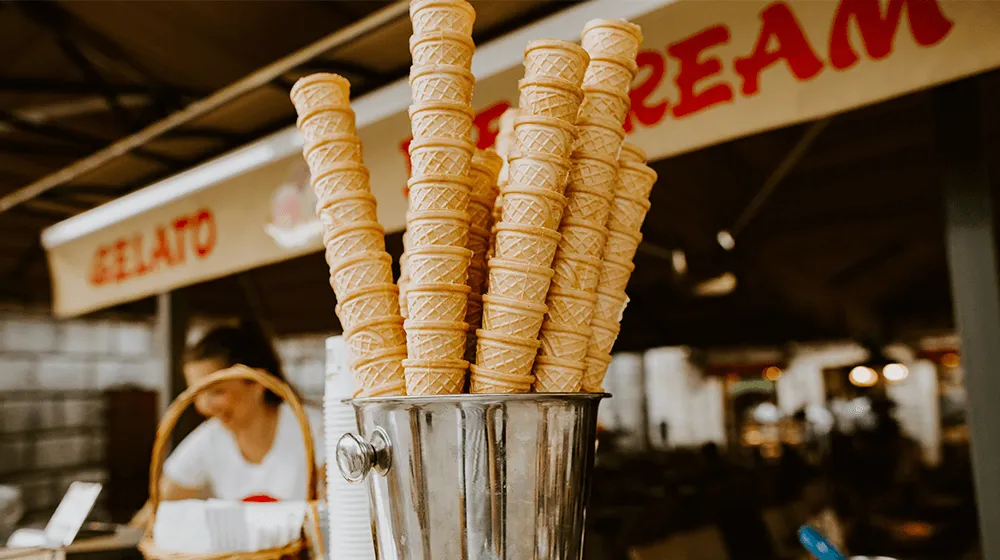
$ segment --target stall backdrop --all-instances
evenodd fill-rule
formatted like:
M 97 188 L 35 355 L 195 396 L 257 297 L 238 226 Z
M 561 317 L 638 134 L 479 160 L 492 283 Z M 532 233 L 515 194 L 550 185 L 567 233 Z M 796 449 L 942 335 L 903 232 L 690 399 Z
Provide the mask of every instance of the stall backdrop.
M 634 19 L 646 33 L 627 126 L 630 138 L 655 160 L 762 131 L 822 117 L 1000 67 L 1000 3 L 988 1 L 935 0 L 808 0 L 772 2 L 748 0 L 737 2 L 688 1 L 669 3 Z M 70 316 L 321 250 L 320 234 L 298 138 L 287 130 L 229 157 L 251 158 L 263 162 L 248 171 L 146 209 L 84 234 L 44 238 L 53 281 L 55 314 Z M 379 206 L 380 219 L 388 232 L 405 227 L 409 123 L 404 104 L 389 115 L 359 129 Z M 497 120 L 507 107 L 517 104 L 517 82 L 523 72 L 515 56 L 505 68 L 479 76 L 475 96 L 479 147 L 491 147 L 497 132 Z M 187 174 L 208 173 L 207 167 Z

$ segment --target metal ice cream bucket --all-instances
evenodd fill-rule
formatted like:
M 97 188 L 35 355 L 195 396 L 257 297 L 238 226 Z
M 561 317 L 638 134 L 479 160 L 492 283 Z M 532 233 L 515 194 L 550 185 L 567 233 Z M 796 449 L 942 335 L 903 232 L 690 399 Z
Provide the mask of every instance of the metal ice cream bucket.
M 337 444 L 336 461 L 345 478 L 352 481 L 367 480 L 372 507 L 376 548 L 379 559 L 409 560 L 577 560 L 582 556 L 585 511 L 594 459 L 598 405 L 607 394 L 565 394 L 467 395 L 357 399 L 349 401 L 356 409 L 360 434 L 345 434 Z

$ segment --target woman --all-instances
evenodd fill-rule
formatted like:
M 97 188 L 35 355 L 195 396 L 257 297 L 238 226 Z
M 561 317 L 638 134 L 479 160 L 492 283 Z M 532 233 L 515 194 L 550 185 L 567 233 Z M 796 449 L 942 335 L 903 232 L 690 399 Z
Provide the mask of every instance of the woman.
M 291 408 L 276 395 L 255 382 L 234 380 L 221 382 L 196 397 L 195 407 L 207 420 L 186 437 L 165 462 L 161 479 L 163 501 L 210 497 L 231 501 L 266 501 L 303 500 L 307 498 L 304 440 L 300 426 Z M 219 327 L 210 332 L 189 350 L 183 372 L 189 385 L 230 366 L 241 364 L 284 380 L 279 360 L 267 337 L 256 328 L 245 324 L 238 327 Z M 307 408 L 319 474 L 323 473 L 324 451 L 321 416 L 315 411 Z

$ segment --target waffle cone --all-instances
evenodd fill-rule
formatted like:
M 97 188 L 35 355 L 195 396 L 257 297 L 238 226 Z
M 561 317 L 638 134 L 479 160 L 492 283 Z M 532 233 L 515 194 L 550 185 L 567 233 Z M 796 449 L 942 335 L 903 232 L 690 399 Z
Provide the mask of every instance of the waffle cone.
M 413 177 L 408 182 L 408 202 L 410 211 L 427 211 L 446 210 L 466 212 L 470 199 L 470 183 L 467 177 L 439 175 L 441 176 Z
M 488 294 L 483 296 L 483 307 L 482 328 L 487 331 L 528 339 L 537 338 L 545 315 L 548 309 L 545 305 L 531 303 L 511 298 Z
M 539 355 L 565 360 L 577 363 L 583 363 L 587 353 L 591 335 L 591 331 L 589 325 L 585 327 L 578 327 L 554 323 L 547 320 L 543 325 L 539 336 L 540 342 Z
M 616 195 L 626 196 L 635 199 L 648 199 L 655 184 L 657 179 L 657 173 L 646 165 L 629 161 L 623 158 L 616 183 Z M 629 157 L 635 157 L 630 154 Z
M 407 219 L 408 232 L 415 247 L 444 246 L 465 248 L 467 244 L 469 233 L 468 213 L 462 211 L 446 210 L 431 210 L 433 211 L 407 212 Z
M 618 159 L 623 163 L 646 164 L 648 157 L 645 151 L 633 143 L 627 142 L 623 142 L 622 149 Z
M 355 253 L 331 264 L 331 280 L 335 293 L 340 297 L 366 286 L 374 284 L 385 284 L 392 283 L 392 261 L 391 256 L 384 252 Z
M 466 140 L 442 139 L 417 139 L 410 143 L 409 152 L 413 177 L 441 176 L 446 177 L 468 177 L 470 169 L 473 145 Z
M 408 357 L 412 359 L 433 360 L 456 359 L 455 356 L 464 357 L 466 344 L 466 334 L 469 326 L 464 322 L 422 321 L 407 320 L 404 324 L 407 340 Z
M 506 374 L 492 371 L 478 365 L 472 365 L 470 377 L 470 392 L 477 394 L 502 394 L 525 393 L 530 392 L 534 377 L 529 375 L 525 376 Z
M 497 296 L 543 305 L 547 295 L 554 272 L 549 266 L 531 266 L 516 262 L 494 257 L 488 263 L 489 268 L 488 295 Z
M 312 144 L 306 144 L 303 150 L 304 156 L 311 172 L 318 175 L 329 169 L 336 168 L 342 165 L 357 164 L 363 164 L 361 142 L 353 135 L 342 135 L 340 136 L 329 137 Z
M 594 319 L 610 322 L 620 323 L 628 298 L 624 291 L 611 290 L 601 287 L 597 291 L 597 302 L 594 313 Z
M 478 227 L 470 226 L 469 237 L 466 247 L 473 252 L 472 262 L 485 267 L 485 258 L 488 250 L 489 242 L 489 231 Z
M 466 345 L 465 360 L 471 364 L 475 363 L 477 338 L 474 331 L 470 325 L 470 332 L 467 333 L 466 340 Z M 467 392 L 464 388 L 462 392 Z
M 585 367 L 585 364 L 544 356 L 538 356 L 534 365 L 534 372 L 535 376 L 534 391 L 540 393 L 575 393 L 581 390 Z
M 560 249 L 567 253 L 584 255 L 599 258 L 603 256 L 608 230 L 596 222 L 579 221 L 564 219 L 560 231 L 562 235 Z
M 632 231 L 626 232 L 616 230 L 612 230 L 608 232 L 606 244 L 604 250 L 604 258 L 620 262 L 633 262 L 636 253 L 642 238 L 640 233 Z
M 353 255 L 364 253 L 381 253 L 385 252 L 384 235 L 384 230 L 381 225 L 374 221 L 349 223 L 341 227 L 331 228 L 332 224 L 323 219 L 323 223 L 326 228 L 324 232 L 324 243 L 326 250 L 326 262 L 331 265 Z
M 611 56 L 628 60 L 635 60 L 643 38 L 640 27 L 624 20 L 608 20 L 594 19 L 585 25 L 582 35 L 582 46 L 590 56 Z
M 327 168 L 319 172 L 312 172 L 312 184 L 317 197 L 321 199 L 332 194 L 344 192 L 369 192 L 370 188 L 369 181 L 369 173 L 366 167 L 357 163 L 342 163 L 335 166 Z
M 418 284 L 411 283 L 407 289 L 408 320 L 419 322 L 450 322 L 455 323 L 464 321 L 470 289 L 465 285 L 446 284 L 440 283 Z M 453 358 L 459 355 L 448 357 Z
M 632 262 L 620 262 L 606 256 L 601 267 L 599 285 L 606 290 L 617 291 L 625 291 L 627 285 L 635 266 Z
M 534 338 L 524 338 L 511 336 L 480 329 L 477 333 L 477 365 L 492 371 L 504 373 L 515 376 L 530 376 L 539 345 L 539 341 Z
M 464 360 L 429 360 L 407 359 L 402 362 L 404 367 L 406 382 L 406 391 L 408 396 L 422 396 L 456 394 L 461 394 L 465 386 L 469 364 Z
M 589 56 L 586 51 L 578 45 L 567 41 L 542 39 L 530 41 L 527 45 L 524 54 L 525 79 L 530 80 L 553 78 L 561 79 L 577 86 L 581 85 L 589 60 Z
M 532 81 L 524 80 L 519 81 L 519 105 L 528 114 L 553 118 L 573 123 L 576 119 L 583 98 L 583 90 L 568 81 L 552 78 L 546 79 L 538 78 Z
M 577 138 L 572 152 L 581 156 L 599 156 L 613 160 L 617 159 L 625 134 L 621 123 L 605 119 L 595 120 L 577 121 Z
M 470 293 L 466 313 L 465 321 L 468 325 L 470 329 L 478 329 L 482 324 L 483 309 L 482 294 Z
M 492 200 L 497 194 L 497 178 L 504 161 L 495 150 L 491 149 L 482 150 L 478 149 L 473 153 L 472 165 L 473 195 Z
M 402 361 L 406 356 L 406 346 L 399 346 L 381 349 L 364 358 L 352 360 L 350 367 L 358 388 L 354 397 L 397 396 L 405 396 L 405 381 Z
M 410 79 L 411 98 L 414 103 L 454 102 L 467 105 L 471 103 L 475 78 L 469 70 L 460 66 L 446 65 L 411 66 Z
M 474 113 L 469 105 L 461 103 L 449 102 L 434 102 L 410 105 L 409 111 L 413 139 L 452 139 L 468 141 L 472 134 Z
M 347 330 L 358 324 L 371 319 L 388 317 L 400 315 L 399 304 L 399 290 L 396 285 L 389 283 L 367 286 L 343 295 L 337 306 L 336 312 L 343 328 Z
M 551 324 L 564 325 L 568 327 L 585 328 L 589 327 L 593 316 L 597 299 L 597 293 L 557 286 L 554 281 L 547 298 L 548 313 L 547 318 Z
M 493 218 L 492 209 L 492 205 L 487 205 L 480 199 L 473 198 L 468 205 L 468 213 L 470 220 L 470 227 L 474 227 L 487 230 L 487 240 L 489 235 L 489 230 L 492 226 Z
M 584 392 L 598 393 L 603 392 L 603 382 L 612 359 L 611 355 L 591 352 L 587 356 L 585 360 L 586 367 L 582 387 Z
M 409 45 L 413 65 L 420 66 L 442 64 L 469 68 L 476 47 L 470 35 L 456 31 L 443 29 L 423 34 L 415 34 L 410 37 Z
M 348 342 L 350 350 L 355 359 L 360 361 L 370 357 L 383 350 L 405 346 L 406 340 L 403 328 L 403 321 L 401 317 L 381 317 L 360 322 L 349 330 L 344 330 L 344 335 Z
M 637 70 L 635 59 L 627 60 L 615 57 L 603 56 L 592 56 L 583 81 L 584 85 L 602 85 L 620 92 L 628 92 Z
M 602 265 L 601 259 L 596 257 L 559 251 L 553 263 L 554 275 L 552 283 L 553 288 L 557 286 L 561 289 L 579 290 L 585 292 L 595 293 L 601 277 Z
M 296 124 L 304 139 L 307 144 L 315 143 L 328 138 L 344 135 L 356 135 L 356 126 L 355 115 L 351 109 L 321 107 L 303 114 L 297 118 Z
M 339 75 L 326 73 L 317 73 L 299 79 L 293 86 L 290 92 L 290 98 L 298 114 L 302 115 L 318 109 L 349 109 L 350 87 L 350 82 Z
M 505 194 L 505 203 L 502 209 L 502 223 L 517 224 L 556 230 L 563 216 L 563 210 L 567 202 L 566 197 L 552 190 L 532 187 L 509 187 Z
M 486 261 L 482 260 L 470 264 L 468 275 L 467 284 L 472 291 L 472 293 L 481 295 L 485 289 L 487 276 Z
M 613 321 L 608 321 L 595 318 L 591 324 L 592 335 L 591 342 L 591 346 L 599 352 L 605 354 L 610 354 L 616 341 L 620 331 L 620 323 Z
M 422 247 L 416 246 L 408 251 L 408 265 L 410 276 L 410 285 L 414 286 L 423 284 L 442 283 L 460 285 L 466 285 L 468 267 L 471 259 L 471 252 L 463 247 L 442 247 L 438 246 Z
M 508 182 L 506 188 L 515 187 L 531 187 L 548 189 L 561 195 L 565 190 L 569 175 L 570 162 L 568 158 L 562 157 L 548 157 L 539 154 L 527 155 L 518 152 L 511 155 L 508 167 Z
M 332 226 L 339 226 L 361 222 L 377 222 L 377 199 L 368 192 L 360 191 L 348 191 L 344 192 L 324 194 L 317 204 L 317 213 L 324 222 Z
M 436 32 L 453 32 L 467 36 L 471 35 L 476 13 L 470 4 L 463 0 L 410 0 L 410 16 L 414 35 L 421 35 Z
M 570 201 L 567 201 L 567 217 L 574 220 L 591 221 L 605 225 L 609 216 L 615 190 L 617 174 L 617 165 L 613 160 L 594 156 L 583 157 L 578 154 L 574 158 L 567 190 L 567 196 L 573 199 L 572 218 L 569 214 Z
M 570 220 L 600 224 L 607 223 L 611 210 L 613 192 L 611 188 L 592 188 L 588 186 L 575 186 L 572 182 L 567 191 L 567 202 L 564 217 Z
M 551 266 L 557 248 L 559 244 L 560 236 L 557 231 L 549 229 L 510 223 L 502 221 L 497 228 L 495 245 L 496 249 L 496 254 L 499 258 L 521 263 L 546 267 Z
M 606 118 L 618 122 L 624 122 L 627 116 L 631 106 L 630 98 L 626 93 L 600 85 L 589 85 L 585 84 L 582 88 L 584 93 L 584 97 L 579 110 L 579 118 L 584 119 Z
M 621 231 L 639 231 L 650 208 L 650 201 L 647 199 L 636 199 L 621 195 L 615 197 L 608 224 L 609 229 Z
M 568 157 L 573 147 L 577 128 L 569 122 L 554 118 L 529 115 L 521 115 L 514 124 L 515 142 L 520 153 L 528 155 L 542 154 L 557 157 Z

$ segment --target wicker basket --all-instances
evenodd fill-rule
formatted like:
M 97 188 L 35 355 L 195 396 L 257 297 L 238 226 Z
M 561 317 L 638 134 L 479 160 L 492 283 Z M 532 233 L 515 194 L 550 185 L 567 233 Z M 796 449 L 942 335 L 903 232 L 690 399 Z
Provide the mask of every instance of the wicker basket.
M 239 553 L 230 552 L 210 554 L 191 554 L 166 551 L 157 548 L 152 537 L 152 529 L 155 523 L 156 511 L 161 500 L 160 491 L 160 479 L 171 433 L 183 412 L 192 404 L 197 396 L 214 384 L 229 380 L 241 380 L 257 382 L 283 399 L 292 409 L 302 429 L 307 461 L 307 500 L 311 507 L 306 516 L 306 523 L 315 523 L 318 518 L 316 514 L 317 486 L 318 482 L 313 439 L 305 411 L 299 399 L 288 385 L 273 377 L 242 365 L 236 365 L 206 377 L 186 390 L 172 402 L 159 425 L 153 451 L 150 470 L 150 502 L 152 506 L 146 534 L 138 546 L 144 557 L 151 560 L 220 560 L 225 559 L 248 560 L 276 560 L 308 557 L 308 548 L 305 536 L 281 548 Z M 318 528 L 314 531 L 304 531 L 304 534 L 321 534 Z

